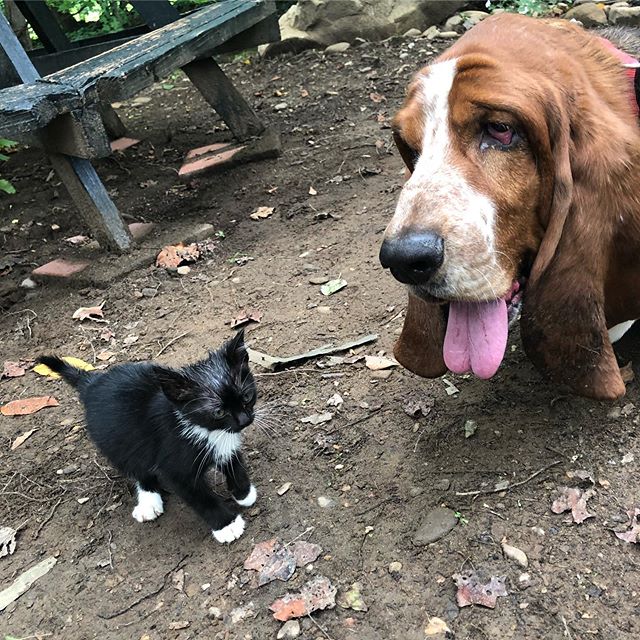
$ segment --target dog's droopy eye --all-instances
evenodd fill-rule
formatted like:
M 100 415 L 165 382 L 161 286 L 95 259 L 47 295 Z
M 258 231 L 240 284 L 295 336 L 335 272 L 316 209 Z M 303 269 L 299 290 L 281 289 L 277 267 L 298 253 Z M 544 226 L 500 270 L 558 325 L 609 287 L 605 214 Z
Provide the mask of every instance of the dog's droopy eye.
M 490 122 L 484 125 L 480 146 L 481 150 L 485 150 L 491 148 L 496 148 L 504 150 L 508 149 L 514 145 L 520 138 L 512 126 L 499 122 Z

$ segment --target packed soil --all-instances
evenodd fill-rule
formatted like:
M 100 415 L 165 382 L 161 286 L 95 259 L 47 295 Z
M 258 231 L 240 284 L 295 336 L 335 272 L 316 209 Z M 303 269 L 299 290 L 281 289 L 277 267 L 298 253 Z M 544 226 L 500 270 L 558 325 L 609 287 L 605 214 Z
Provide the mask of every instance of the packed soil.
M 164 516 L 141 525 L 130 517 L 134 502 L 130 485 L 97 453 L 83 430 L 83 411 L 71 388 L 32 372 L 0 381 L 0 401 L 53 394 L 60 403 L 30 416 L 0 418 L 0 525 L 18 529 L 16 551 L 0 559 L 0 587 L 6 588 L 24 571 L 51 555 L 58 562 L 0 615 L 1 636 L 106 639 L 275 638 L 281 625 L 267 608 L 275 599 L 317 576 L 326 576 L 342 595 L 359 581 L 367 612 L 335 607 L 301 619 L 301 638 L 420 639 L 431 617 L 443 618 L 458 639 L 632 639 L 640 632 L 640 559 L 638 546 L 618 539 L 612 530 L 623 528 L 640 495 L 638 384 L 630 381 L 626 398 L 611 405 L 568 396 L 534 370 L 522 351 L 516 330 L 502 368 L 491 382 L 455 376 L 425 381 L 399 367 L 375 373 L 356 357 L 336 362 L 323 357 L 276 373 L 255 366 L 261 399 L 270 413 L 268 433 L 255 426 L 246 432 L 246 450 L 259 501 L 246 512 L 246 535 L 228 547 L 217 544 L 199 518 L 174 496 L 167 496 Z M 114 354 L 106 364 L 153 358 L 174 366 L 197 359 L 234 333 L 229 323 L 246 307 L 264 315 L 246 331 L 250 347 L 272 355 L 290 355 L 374 333 L 378 339 L 350 355 L 389 355 L 402 323 L 407 293 L 377 263 L 379 244 L 403 180 L 402 162 L 392 146 L 388 121 L 401 102 L 409 78 L 441 45 L 399 38 L 327 58 L 317 52 L 230 64 L 225 68 L 265 121 L 281 128 L 282 156 L 182 183 L 176 171 L 188 149 L 209 143 L 226 132 L 188 80 L 179 75 L 143 94 L 150 102 L 121 104 L 117 109 L 141 144 L 95 164 L 117 204 L 132 220 L 156 222 L 165 231 L 177 223 L 211 223 L 219 232 L 187 275 L 175 276 L 151 264 L 113 282 L 108 288 L 61 286 L 47 281 L 15 298 L 0 319 L 4 360 L 29 360 L 44 352 L 75 356 L 100 366 L 107 350 Z M 88 233 L 38 150 L 20 150 L 2 169 L 19 193 L 1 198 L 3 246 L 13 263 L 3 282 L 21 282 L 34 266 L 59 256 L 97 256 L 96 246 L 73 249 L 63 238 Z M 322 546 L 321 556 L 286 582 L 275 581 L 260 587 L 243 564 L 255 544 L 275 537 L 285 543 L 304 539 Z M 458 607 L 453 575 L 472 571 L 487 578 L 504 576 L 507 596 L 498 597 L 495 608 Z M 587 507 L 593 516 L 578 526 L 568 514 L 552 514 L 551 503 L 562 485 L 594 490 Z M 456 527 L 429 545 L 416 545 L 414 537 L 431 510 L 443 506 L 455 512 Z M 75 309 L 104 302 L 104 323 L 71 319 Z M 320 292 L 321 277 L 346 279 L 347 287 L 328 297 Z M 527 569 L 502 554 L 503 538 L 528 556 Z M 622 364 L 633 358 L 633 336 L 620 347 Z M 261 206 L 275 208 L 270 218 L 252 220 L 249 215 Z M 315 425 L 300 419 L 329 411 L 332 420 Z M 30 437 L 12 451 L 14 439 L 32 430 Z M 566 474 L 587 469 L 593 481 Z M 344 400 L 338 407 L 327 404 L 336 393 Z M 417 401 L 425 410 L 409 416 Z

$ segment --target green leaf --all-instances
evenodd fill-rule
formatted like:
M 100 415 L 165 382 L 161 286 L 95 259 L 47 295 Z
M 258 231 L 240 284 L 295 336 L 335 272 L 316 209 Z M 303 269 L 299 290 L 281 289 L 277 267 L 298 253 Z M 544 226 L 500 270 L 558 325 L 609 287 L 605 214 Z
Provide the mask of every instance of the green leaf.
M 347 286 L 347 281 L 340 278 L 332 280 L 321 286 L 321 293 L 326 296 L 332 295 Z
M 170 90 L 174 89 L 175 85 L 173 84 L 168 83 L 164 83 L 161 85 L 164 90 Z
M 4 179 L 0 179 L 0 191 L 2 191 L 8 194 L 15 194 L 17 190 L 13 186 L 9 181 Z
M 8 161 L 9 159 L 9 157 L 5 155 L 0 153 L 0 161 Z

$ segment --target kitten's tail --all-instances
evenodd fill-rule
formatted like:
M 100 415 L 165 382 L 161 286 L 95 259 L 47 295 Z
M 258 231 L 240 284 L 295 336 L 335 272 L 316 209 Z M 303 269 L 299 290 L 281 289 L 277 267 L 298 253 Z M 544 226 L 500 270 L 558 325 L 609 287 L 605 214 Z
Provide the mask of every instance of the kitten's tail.
M 53 371 L 57 373 L 67 382 L 75 388 L 81 388 L 90 375 L 89 373 L 69 364 L 57 356 L 41 356 L 37 358 L 37 362 L 43 364 Z

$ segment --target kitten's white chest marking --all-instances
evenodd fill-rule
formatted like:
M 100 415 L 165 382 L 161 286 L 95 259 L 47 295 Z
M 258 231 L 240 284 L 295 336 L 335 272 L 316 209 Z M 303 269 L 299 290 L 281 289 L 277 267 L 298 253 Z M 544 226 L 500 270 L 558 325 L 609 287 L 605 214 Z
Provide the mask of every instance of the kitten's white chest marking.
M 227 463 L 240 448 L 242 443 L 242 439 L 240 433 L 233 433 L 223 430 L 215 430 L 211 431 L 193 423 L 182 416 L 178 416 L 181 427 L 181 434 L 195 443 L 207 449 L 209 454 L 216 464 L 223 465 Z

